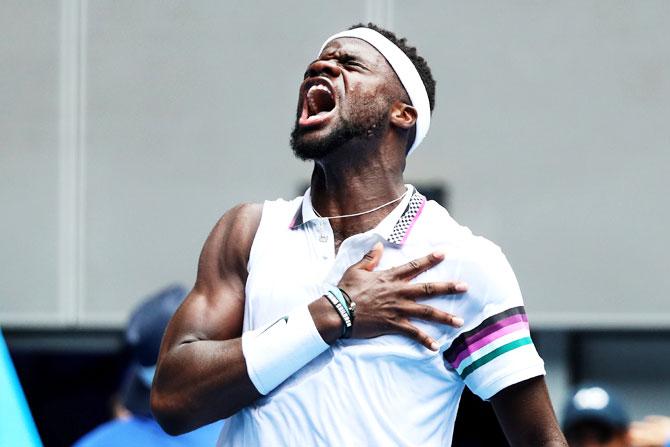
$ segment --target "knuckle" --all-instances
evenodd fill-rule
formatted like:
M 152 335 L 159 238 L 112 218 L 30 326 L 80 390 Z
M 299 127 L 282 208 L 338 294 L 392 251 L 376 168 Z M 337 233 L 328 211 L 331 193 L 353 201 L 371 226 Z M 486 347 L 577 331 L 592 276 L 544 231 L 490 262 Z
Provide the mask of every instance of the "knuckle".
M 424 293 L 427 295 L 432 295 L 434 291 L 434 288 L 432 283 L 423 283 Z
M 422 309 L 422 314 L 425 319 L 427 319 L 433 316 L 434 313 L 432 308 L 428 306 L 424 306 Z
M 406 331 L 409 336 L 413 338 L 419 338 L 419 332 L 417 328 L 411 325 L 407 327 Z
M 415 271 L 420 269 L 420 265 L 418 261 L 417 260 L 413 260 L 408 263 L 411 268 L 411 269 Z

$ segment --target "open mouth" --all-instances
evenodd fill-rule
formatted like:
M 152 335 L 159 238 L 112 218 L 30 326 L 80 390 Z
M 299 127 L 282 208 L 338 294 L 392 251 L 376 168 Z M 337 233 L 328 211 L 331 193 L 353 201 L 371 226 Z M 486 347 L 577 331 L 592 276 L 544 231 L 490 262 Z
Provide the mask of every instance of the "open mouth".
M 300 126 L 309 127 L 320 125 L 325 123 L 332 116 L 332 112 L 336 106 L 336 101 L 332 86 L 325 78 L 315 78 L 307 81 L 303 88 L 303 94 L 302 111 L 298 121 Z

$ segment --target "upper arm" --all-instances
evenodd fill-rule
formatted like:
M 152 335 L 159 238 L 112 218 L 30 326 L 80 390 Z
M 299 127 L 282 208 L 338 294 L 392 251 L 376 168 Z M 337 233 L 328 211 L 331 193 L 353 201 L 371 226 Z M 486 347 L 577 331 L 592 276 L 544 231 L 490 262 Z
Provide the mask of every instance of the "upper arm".
M 512 446 L 568 446 L 559 427 L 554 413 L 543 377 L 536 377 L 508 387 L 497 393 L 490 399 L 499 422 L 508 440 Z
M 206 240 L 199 259 L 197 278 L 194 287 L 171 320 L 166 331 L 161 351 L 185 343 L 197 340 L 225 340 L 241 336 L 244 308 L 247 265 L 250 249 L 261 218 L 262 204 L 242 204 L 228 211 L 217 223 Z

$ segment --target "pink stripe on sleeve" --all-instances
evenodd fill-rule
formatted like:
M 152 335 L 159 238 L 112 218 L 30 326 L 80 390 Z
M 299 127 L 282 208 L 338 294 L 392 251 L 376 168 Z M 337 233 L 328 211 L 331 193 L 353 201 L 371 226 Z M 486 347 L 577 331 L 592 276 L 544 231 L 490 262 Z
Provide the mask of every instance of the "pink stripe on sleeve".
M 471 344 L 468 344 L 464 350 L 460 353 L 458 355 L 451 364 L 454 368 L 458 368 L 461 362 L 478 350 L 499 338 L 510 333 L 525 329 L 528 330 L 529 328 L 527 321 L 518 321 L 504 326 Z
M 454 351 L 454 355 L 458 356 L 462 350 L 463 350 L 469 345 L 471 345 L 478 340 L 492 333 L 497 331 L 503 327 L 520 321 L 528 321 L 526 314 L 516 314 L 500 320 L 485 327 L 473 334 L 472 334 L 462 341 L 462 345 Z

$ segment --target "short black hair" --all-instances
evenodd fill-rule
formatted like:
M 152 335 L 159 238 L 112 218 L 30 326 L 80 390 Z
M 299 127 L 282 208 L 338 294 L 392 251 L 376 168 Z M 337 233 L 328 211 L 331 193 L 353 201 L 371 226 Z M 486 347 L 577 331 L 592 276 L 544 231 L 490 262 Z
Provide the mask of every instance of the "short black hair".
M 360 23 L 350 27 L 349 30 L 362 27 L 371 29 L 381 34 L 403 51 L 412 62 L 416 68 L 423 82 L 427 92 L 431 111 L 433 111 L 435 102 L 435 89 L 436 83 L 426 60 L 422 57 L 418 55 L 416 48 L 407 44 L 407 38 L 399 38 L 392 32 L 370 22 L 367 24 Z

